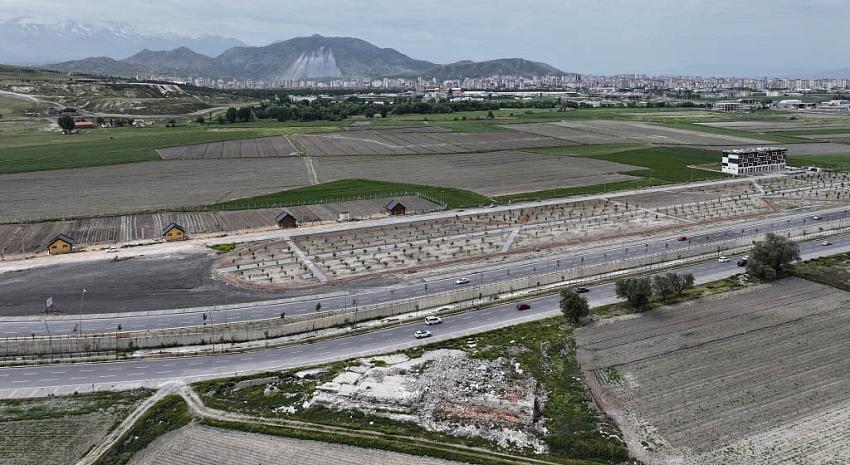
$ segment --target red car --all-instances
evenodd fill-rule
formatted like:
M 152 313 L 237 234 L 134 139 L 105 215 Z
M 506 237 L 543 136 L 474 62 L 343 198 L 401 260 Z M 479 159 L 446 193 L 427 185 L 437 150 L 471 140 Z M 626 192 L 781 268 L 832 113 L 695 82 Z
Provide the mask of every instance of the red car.
M 677 241 L 686 241 L 688 239 L 687 236 L 679 236 L 678 238 L 677 236 Z
M 520 311 L 529 309 L 532 307 L 528 304 L 526 303 L 521 303 L 516 305 L 516 310 Z

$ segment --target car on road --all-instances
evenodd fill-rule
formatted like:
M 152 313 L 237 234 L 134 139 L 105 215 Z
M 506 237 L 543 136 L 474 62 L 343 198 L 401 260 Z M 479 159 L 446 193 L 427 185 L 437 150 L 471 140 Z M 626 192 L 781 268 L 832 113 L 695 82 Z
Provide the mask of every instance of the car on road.
M 425 321 L 426 325 L 433 325 L 442 323 L 442 319 L 440 317 L 434 316 L 426 316 Z
M 585 287 L 577 287 L 579 288 L 575 288 L 575 292 L 580 294 L 589 292 L 589 288 Z
M 451 310 L 452 310 L 453 307 L 451 306 L 444 306 L 437 309 L 437 312 L 447 312 Z
M 814 220 L 821 220 L 821 217 L 817 215 L 815 215 L 811 218 Z
M 829 246 L 833 244 L 828 240 L 826 240 L 820 243 L 822 244 L 820 245 L 825 246 Z
M 721 256 L 718 258 L 718 262 L 721 263 L 727 263 L 731 260 L 726 256 Z
M 468 284 L 471 281 L 467 278 L 459 278 L 455 280 L 455 284 L 458 285 Z
M 688 240 L 687 236 L 680 236 L 675 240 L 680 241 L 684 241 Z
M 431 332 L 427 330 L 419 330 L 415 332 L 415 337 L 418 339 L 427 338 L 432 336 Z
M 737 261 L 737 266 L 742 267 L 746 266 L 748 262 L 748 257 L 746 256 L 742 257 Z
M 117 253 L 119 252 L 119 248 L 115 246 L 111 247 L 110 247 L 105 251 L 108 253 Z
M 516 305 L 516 310 L 521 311 L 530 309 L 531 307 L 529 304 L 525 303 L 520 303 Z

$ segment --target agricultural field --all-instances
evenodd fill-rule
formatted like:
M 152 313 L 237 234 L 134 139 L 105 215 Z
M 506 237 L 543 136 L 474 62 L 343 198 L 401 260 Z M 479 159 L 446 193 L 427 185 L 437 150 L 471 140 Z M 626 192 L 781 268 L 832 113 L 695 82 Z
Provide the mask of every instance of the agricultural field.
M 791 131 L 791 134 L 803 134 L 811 130 L 828 130 L 834 132 L 839 132 L 843 129 L 850 131 L 850 121 L 843 123 L 830 123 L 816 120 L 814 121 L 808 121 L 804 119 L 799 119 L 791 121 L 733 121 L 711 122 L 695 123 L 699 125 L 719 128 L 758 132 Z
M 332 134 L 307 134 L 294 136 L 293 140 L 306 154 L 317 157 L 355 155 L 389 155 L 478 152 L 564 145 L 564 142 L 552 138 L 518 133 L 464 133 L 460 132 L 420 131 L 403 132 L 397 129 L 392 131 L 374 130 L 345 131 Z
M 190 424 L 160 437 L 130 459 L 127 465 L 144 465 L 154 463 L 163 463 L 171 465 L 205 465 L 213 463 L 225 463 L 231 465 L 286 465 L 296 463 L 306 465 L 358 465 L 366 463 L 408 465 L 442 465 L 461 464 L 444 460 L 339 444 L 300 440 L 255 433 L 250 433 L 194 424 Z
M 231 128 L 212 126 L 185 125 L 171 128 L 162 126 L 84 130 L 79 134 L 47 133 L 43 130 L 28 130 L 12 131 L 0 138 L 0 174 L 35 171 L 54 170 L 158 160 L 162 159 L 155 149 L 161 148 L 224 141 L 228 141 L 289 134 L 295 131 L 301 132 L 324 131 L 337 129 L 321 126 L 302 128 L 284 127 L 262 128 L 243 127 Z M 51 124 L 55 125 L 55 118 Z
M 581 145 L 592 144 L 608 144 L 649 143 L 667 145 L 719 145 L 736 144 L 741 145 L 764 144 L 764 140 L 717 134 L 711 134 L 694 130 L 674 128 L 639 122 L 604 120 L 590 120 L 586 121 L 565 121 L 541 124 L 511 125 L 504 127 L 541 136 L 556 138 L 571 144 Z
M 39 173 L 0 174 L 0 197 L 4 200 L 0 205 L 0 224 L 39 220 L 112 215 L 152 210 L 161 211 L 175 208 L 208 205 L 232 199 L 266 194 L 292 188 L 309 185 L 310 181 L 304 159 L 288 157 L 243 160 L 235 159 L 209 160 L 177 160 L 104 166 Z
M 403 438 L 407 436 L 438 441 L 445 444 L 457 443 L 557 461 L 574 460 L 574 464 L 621 463 L 629 459 L 616 429 L 592 407 L 574 357 L 571 328 L 560 317 L 485 333 L 474 337 L 443 342 L 405 352 L 348 361 L 306 370 L 264 374 L 257 378 L 237 378 L 196 383 L 193 388 L 208 407 L 263 417 L 323 424 L 355 430 L 372 430 Z
M 121 393 L 105 393 L 33 399 L 0 401 L 0 456 L 4 465 L 69 465 L 75 463 L 92 447 L 97 444 L 141 402 L 150 395 L 150 391 L 141 390 Z
M 465 189 L 487 196 L 503 195 L 566 186 L 579 186 L 631 180 L 633 176 L 620 173 L 641 169 L 636 166 L 619 163 L 581 158 L 567 159 L 558 156 L 516 151 L 501 151 L 484 153 L 418 155 L 313 157 L 313 162 L 320 181 L 356 178 Z
M 797 278 L 790 279 L 672 306 L 641 315 L 632 315 L 591 325 L 576 331 L 577 357 L 598 402 L 622 429 L 631 451 L 647 464 L 706 464 L 845 463 L 850 459 L 848 416 L 850 412 L 850 394 L 844 387 L 849 382 L 850 365 L 843 347 L 850 333 L 850 293 Z
M 287 136 L 278 136 L 254 139 L 247 139 L 182 146 L 170 147 L 156 150 L 163 160 L 183 159 L 211 159 L 234 158 L 256 158 L 293 156 L 297 150 Z

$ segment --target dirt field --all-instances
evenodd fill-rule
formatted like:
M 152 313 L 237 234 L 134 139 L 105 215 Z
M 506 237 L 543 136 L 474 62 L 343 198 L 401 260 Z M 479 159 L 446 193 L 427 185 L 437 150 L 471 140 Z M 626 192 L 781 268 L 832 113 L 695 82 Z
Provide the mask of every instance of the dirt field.
M 21 401 L 0 401 L 0 462 L 4 465 L 70 465 L 75 463 L 93 446 L 100 442 L 111 430 L 116 422 L 121 421 L 146 394 L 140 393 L 129 393 L 115 394 L 108 393 L 87 396 L 34 399 Z
M 181 146 L 164 148 L 157 150 L 161 158 L 166 160 L 179 159 L 207 159 L 240 158 L 284 157 L 293 155 L 297 150 L 287 136 L 278 136 L 252 139 L 218 142 L 213 143 Z
M 267 194 L 310 184 L 304 160 L 292 157 L 243 160 L 180 160 L 136 163 L 45 172 L 20 173 L 0 175 L 0 223 L 11 223 L 41 219 L 54 219 L 66 217 L 118 214 L 150 209 L 165 210 L 169 208 L 210 204 L 229 199 Z
M 748 131 L 756 131 L 760 132 L 771 131 L 780 131 L 802 129 L 835 129 L 850 128 L 847 124 L 827 123 L 812 121 L 807 121 L 732 121 L 695 123 L 705 126 Z
M 288 465 L 292 464 L 309 465 L 361 465 L 382 464 L 405 465 L 451 465 L 460 463 L 436 459 L 337 444 L 307 441 L 235 431 L 191 424 L 159 438 L 132 458 L 129 465 L 206 465 L 211 463 L 234 465 Z
M 350 178 L 362 178 L 468 189 L 489 196 L 535 191 L 561 187 L 589 185 L 630 180 L 636 177 L 618 173 L 641 169 L 640 167 L 594 159 L 509 151 L 443 155 L 429 155 L 359 156 L 315 157 L 313 162 L 321 182 Z
M 275 227 L 275 218 L 284 207 L 212 212 L 170 212 L 96 218 L 87 218 L 76 220 L 18 224 L 0 224 L 0 256 L 42 252 L 46 250 L 46 244 L 60 233 L 68 235 L 76 240 L 79 247 L 146 240 L 160 239 L 164 227 L 174 222 L 184 227 L 189 235 L 230 231 L 241 231 Z M 303 224 L 338 221 L 341 212 L 347 212 L 352 220 L 376 218 L 388 215 L 385 208 L 391 198 L 370 199 L 297 206 L 285 208 Z M 407 207 L 407 214 L 413 214 L 437 211 L 443 209 L 439 204 L 414 196 L 402 196 L 395 198 Z
M 798 279 L 788 279 L 781 282 L 592 325 L 577 332 L 578 358 L 597 396 L 608 413 L 618 421 L 632 447 L 651 464 L 710 464 L 847 463 L 850 459 L 850 392 L 846 388 L 850 379 L 850 363 L 845 350 L 850 331 L 850 293 Z
M 764 144 L 766 142 L 754 139 L 706 133 L 680 129 L 667 128 L 646 123 L 634 122 L 599 120 L 587 121 L 565 121 L 553 123 L 542 123 L 507 125 L 502 127 L 533 134 L 556 138 L 575 144 L 651 143 L 673 145 L 705 145 L 709 146 L 731 144 Z
M 399 130 L 360 130 L 329 134 L 309 134 L 292 136 L 294 143 L 306 153 L 313 156 L 376 155 L 418 154 L 437 153 L 459 153 L 477 151 L 507 150 L 525 148 L 562 146 L 564 142 L 553 138 L 521 133 L 471 133 L 407 131 Z

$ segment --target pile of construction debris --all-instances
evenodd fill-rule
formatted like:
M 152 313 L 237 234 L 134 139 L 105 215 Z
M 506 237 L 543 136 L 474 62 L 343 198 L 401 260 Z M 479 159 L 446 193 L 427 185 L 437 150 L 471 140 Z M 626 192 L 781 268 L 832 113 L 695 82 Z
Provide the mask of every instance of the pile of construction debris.
M 462 350 L 433 350 L 413 359 L 400 354 L 363 359 L 337 374 L 331 381 L 318 385 L 311 398 L 304 404 L 304 408 L 316 406 L 337 410 L 354 409 L 400 421 L 412 422 L 428 430 L 461 437 L 478 437 L 487 439 L 504 448 L 531 449 L 541 454 L 547 449 L 541 439 L 543 428 L 538 414 L 541 398 L 537 395 L 538 383 L 517 364 L 502 358 L 491 360 L 474 359 Z

